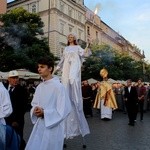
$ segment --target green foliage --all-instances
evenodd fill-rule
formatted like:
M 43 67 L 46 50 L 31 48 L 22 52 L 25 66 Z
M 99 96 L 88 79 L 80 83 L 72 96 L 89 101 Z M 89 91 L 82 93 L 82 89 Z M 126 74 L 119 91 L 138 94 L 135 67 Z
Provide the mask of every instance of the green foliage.
M 86 58 L 86 60 L 83 65 L 82 74 L 82 80 L 92 78 L 99 80 L 101 79 L 99 73 L 102 68 L 106 68 L 107 69 L 109 73 L 109 77 L 114 79 L 117 80 L 126 80 L 130 78 L 131 79 L 134 81 L 135 81 L 139 78 L 143 78 L 143 61 L 135 61 L 130 57 L 126 55 L 116 53 L 115 50 L 108 45 L 92 45 L 91 47 L 92 51 L 92 55 L 90 57 Z M 148 72 L 150 73 L 150 65 L 145 67 L 146 71 L 145 75 L 147 80 L 150 79 L 148 75 L 149 75 Z
M 28 12 L 22 8 L 17 8 L 12 10 L 7 13 L 0 16 L 0 22 L 1 20 L 2 24 L 0 27 L 0 48 L 1 46 L 0 53 L 0 57 L 1 63 L 0 70 L 2 71 L 6 71 L 14 69 L 25 68 L 35 72 L 36 70 L 36 64 L 37 60 L 41 57 L 48 56 L 52 57 L 55 59 L 52 53 L 49 52 L 49 48 L 47 39 L 43 37 L 43 31 L 42 29 L 44 25 L 40 18 L 38 14 Z

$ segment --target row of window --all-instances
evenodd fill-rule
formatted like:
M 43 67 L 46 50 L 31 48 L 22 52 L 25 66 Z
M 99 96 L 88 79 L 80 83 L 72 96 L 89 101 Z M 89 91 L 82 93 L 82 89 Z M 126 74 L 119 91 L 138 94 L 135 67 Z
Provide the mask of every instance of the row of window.
M 32 13 L 37 13 L 38 12 L 38 8 L 39 2 L 34 2 L 27 5 L 27 7 L 28 11 Z
M 72 7 L 71 6 L 67 6 L 64 2 L 60 1 L 59 10 L 64 13 L 68 14 L 69 16 L 78 20 L 81 22 L 82 22 L 84 16 L 81 12 L 77 11 Z
M 60 25 L 59 30 L 61 34 L 65 34 L 66 36 L 65 29 L 67 29 L 66 27 L 67 25 L 64 24 L 66 23 L 60 22 Z M 78 30 L 78 37 L 79 39 L 83 39 L 83 32 L 84 34 L 83 30 L 79 29 Z M 68 25 L 68 30 L 69 34 L 70 33 L 74 32 L 75 28 L 74 30 L 74 26 Z
M 87 35 L 91 36 L 90 35 L 90 28 L 91 27 L 87 26 Z M 96 35 L 96 39 L 98 39 L 98 31 L 95 32 Z M 91 32 L 93 32 L 92 30 Z
M 78 21 L 82 22 L 84 18 L 83 19 L 84 15 L 80 12 L 79 11 L 75 11 L 75 9 L 70 6 L 65 5 L 65 3 L 61 1 L 60 2 L 60 6 L 59 4 L 60 9 L 59 7 L 60 11 L 61 11 L 68 14 L 71 18 L 77 19 Z M 32 13 L 37 13 L 39 10 L 38 11 L 39 7 L 38 9 L 39 3 L 40 2 L 34 2 L 27 5 L 27 7 L 28 11 Z M 67 10 L 66 7 L 68 7 L 68 8 L 68 12 L 64 12 Z

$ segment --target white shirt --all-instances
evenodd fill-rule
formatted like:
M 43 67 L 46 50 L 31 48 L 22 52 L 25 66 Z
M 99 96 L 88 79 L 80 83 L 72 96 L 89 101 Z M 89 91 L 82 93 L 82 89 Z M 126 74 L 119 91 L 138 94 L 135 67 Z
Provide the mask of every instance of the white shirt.
M 129 87 L 128 88 L 129 94 L 131 90 L 131 86 Z

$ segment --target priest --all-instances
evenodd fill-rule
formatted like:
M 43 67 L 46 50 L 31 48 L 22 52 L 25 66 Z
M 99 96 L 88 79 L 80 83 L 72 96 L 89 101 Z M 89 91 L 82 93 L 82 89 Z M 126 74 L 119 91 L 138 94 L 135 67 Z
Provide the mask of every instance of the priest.
M 103 79 L 103 80 L 100 84 L 96 98 L 94 105 L 94 108 L 100 109 L 101 111 L 101 119 L 104 120 L 111 120 L 112 118 L 112 110 L 114 110 L 118 108 L 112 87 L 110 83 L 108 83 L 108 72 L 105 68 L 101 70 L 100 71 L 100 75 Z

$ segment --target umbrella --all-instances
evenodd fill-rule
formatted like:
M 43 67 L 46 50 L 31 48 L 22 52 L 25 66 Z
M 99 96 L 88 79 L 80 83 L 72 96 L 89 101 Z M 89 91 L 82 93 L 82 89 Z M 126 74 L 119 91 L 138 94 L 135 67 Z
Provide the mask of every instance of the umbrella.
M 117 83 L 117 81 L 111 78 L 109 78 L 108 81 L 109 82 L 112 84 L 115 83 Z
M 7 79 L 8 74 L 9 73 L 5 72 L 0 71 L 0 78 L 3 79 Z
M 31 72 L 25 69 L 17 69 L 18 73 L 20 78 L 27 79 L 39 79 L 40 77 L 40 75 L 36 73 Z

